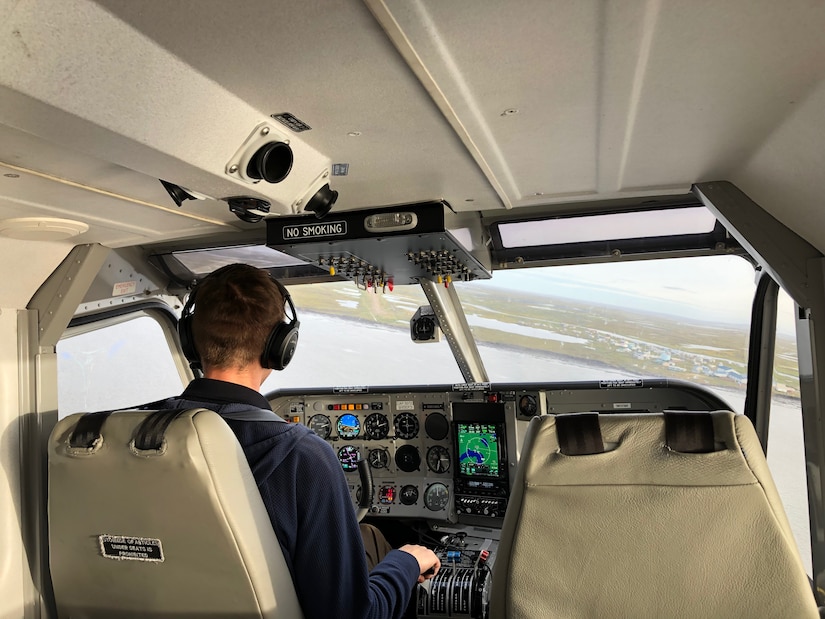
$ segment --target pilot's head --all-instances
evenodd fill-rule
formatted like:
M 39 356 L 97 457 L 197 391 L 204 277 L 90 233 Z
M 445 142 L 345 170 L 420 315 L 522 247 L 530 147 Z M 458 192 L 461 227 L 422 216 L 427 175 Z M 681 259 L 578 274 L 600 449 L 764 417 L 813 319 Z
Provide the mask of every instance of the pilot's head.
M 204 370 L 242 368 L 258 362 L 265 368 L 283 369 L 270 364 L 264 354 L 272 335 L 285 325 L 285 301 L 282 289 L 270 276 L 268 272 L 245 264 L 233 264 L 218 269 L 202 281 L 196 288 L 196 304 L 192 317 L 192 333 L 193 343 Z M 297 329 L 294 337 L 297 343 Z

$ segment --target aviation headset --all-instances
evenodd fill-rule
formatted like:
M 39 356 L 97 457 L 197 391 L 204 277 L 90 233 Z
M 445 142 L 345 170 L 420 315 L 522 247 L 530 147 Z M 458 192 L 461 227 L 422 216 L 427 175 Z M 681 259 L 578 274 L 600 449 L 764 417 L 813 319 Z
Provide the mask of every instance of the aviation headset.
M 262 367 L 267 369 L 282 370 L 288 365 L 294 355 L 297 346 L 300 323 L 297 318 L 297 314 L 289 294 L 285 287 L 269 274 L 271 280 L 279 290 L 284 300 L 284 309 L 287 321 L 281 322 L 274 326 L 267 338 L 260 361 Z M 222 268 L 215 271 L 199 282 L 193 287 L 183 308 L 181 316 L 178 322 L 178 332 L 182 350 L 192 369 L 197 370 L 203 370 L 200 358 L 194 343 L 193 328 L 193 318 L 196 295 L 199 286 L 210 277 L 226 268 Z M 290 310 L 291 317 L 285 312 L 288 306 Z

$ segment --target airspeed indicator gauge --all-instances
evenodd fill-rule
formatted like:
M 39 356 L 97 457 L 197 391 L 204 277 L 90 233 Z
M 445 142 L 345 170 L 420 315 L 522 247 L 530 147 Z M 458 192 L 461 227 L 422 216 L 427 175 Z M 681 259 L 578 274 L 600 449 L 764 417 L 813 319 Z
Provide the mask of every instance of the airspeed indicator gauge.
M 330 436 L 331 428 L 331 420 L 327 415 L 317 414 L 310 418 L 307 425 L 310 429 L 322 439 L 326 439 Z

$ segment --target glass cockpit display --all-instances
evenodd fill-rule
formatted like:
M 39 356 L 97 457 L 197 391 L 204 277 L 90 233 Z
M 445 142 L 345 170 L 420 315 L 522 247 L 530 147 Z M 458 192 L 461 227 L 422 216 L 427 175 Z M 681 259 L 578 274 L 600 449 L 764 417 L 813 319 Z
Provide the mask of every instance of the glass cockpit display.
M 488 518 L 504 518 L 509 492 L 505 407 L 502 402 L 454 402 L 452 406 L 456 470 L 454 503 L 459 522 L 479 523 Z
M 354 439 L 358 437 L 361 429 L 361 425 L 358 417 L 352 414 L 344 414 L 337 419 L 337 426 L 338 436 L 343 439 Z
M 463 475 L 469 477 L 501 477 L 500 440 L 499 431 L 496 424 L 480 423 L 456 423 L 459 471 Z

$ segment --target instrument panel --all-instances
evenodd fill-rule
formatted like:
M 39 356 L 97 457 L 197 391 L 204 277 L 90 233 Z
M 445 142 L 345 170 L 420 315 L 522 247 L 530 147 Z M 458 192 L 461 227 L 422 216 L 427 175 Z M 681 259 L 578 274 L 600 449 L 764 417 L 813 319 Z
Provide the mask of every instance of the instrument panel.
M 497 527 L 504 515 L 527 425 L 533 415 L 578 412 L 622 413 L 661 412 L 665 410 L 712 410 L 729 409 L 728 405 L 707 389 L 679 381 L 633 379 L 603 382 L 498 384 L 487 383 L 416 387 L 362 387 L 277 391 L 267 396 L 275 412 L 290 422 L 304 424 L 330 445 L 344 470 L 354 503 L 359 500 L 361 489 L 356 464 L 363 458 L 369 463 L 374 487 L 370 516 L 378 517 L 412 518 Z
M 453 452 L 451 447 L 450 410 L 449 396 L 444 392 L 400 393 L 306 394 L 298 398 L 279 398 L 273 401 L 275 411 L 288 420 L 305 424 L 332 447 L 347 477 L 354 500 L 358 498 L 360 484 L 357 473 L 357 462 L 363 458 L 369 463 L 373 477 L 374 493 L 371 516 L 387 515 L 449 520 L 454 516 L 451 500 L 453 489 Z

